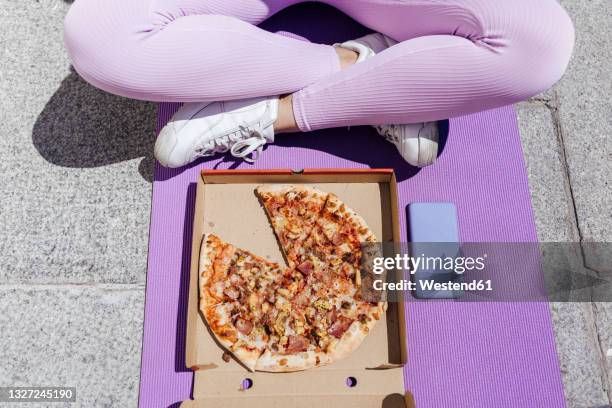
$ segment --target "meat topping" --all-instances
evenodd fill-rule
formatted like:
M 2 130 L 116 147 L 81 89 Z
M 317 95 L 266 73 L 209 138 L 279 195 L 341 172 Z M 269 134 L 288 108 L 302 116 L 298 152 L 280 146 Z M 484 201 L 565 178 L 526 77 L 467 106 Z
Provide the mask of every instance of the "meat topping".
M 329 329 L 329 333 L 334 337 L 339 339 L 348 329 L 354 320 L 344 316 L 338 316 L 336 320 Z
M 302 336 L 289 335 L 288 338 L 288 342 L 286 348 L 286 353 L 291 354 L 299 352 L 306 351 L 308 347 L 309 343 L 308 339 Z
M 342 234 L 338 233 L 335 233 L 332 238 L 331 240 L 334 245 L 341 245 L 345 240 L 345 239 Z
M 236 319 L 235 325 L 237 330 L 241 333 L 247 336 L 250 334 L 253 329 L 253 323 L 239 317 L 239 318 Z
M 310 301 L 309 300 L 308 294 L 305 292 L 300 292 L 293 300 L 293 304 L 298 307 L 300 308 L 304 308 L 309 305 Z
M 240 296 L 240 292 L 237 288 L 233 287 L 229 287 L 224 290 L 224 294 L 231 299 L 234 300 L 238 299 Z
M 313 265 L 311 261 L 305 261 L 298 265 L 297 268 L 304 276 L 307 276 L 311 274 L 313 270 Z

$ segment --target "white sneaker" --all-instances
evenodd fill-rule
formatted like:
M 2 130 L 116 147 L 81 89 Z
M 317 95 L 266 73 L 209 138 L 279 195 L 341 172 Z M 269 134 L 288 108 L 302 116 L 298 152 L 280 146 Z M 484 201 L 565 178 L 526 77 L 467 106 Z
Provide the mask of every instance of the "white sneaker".
M 405 161 L 414 166 L 423 167 L 433 164 L 437 158 L 439 139 L 439 131 L 437 122 L 428 122 L 418 124 L 386 125 L 374 126 L 380 135 L 390 142 L 394 144 Z
M 428 123 L 412 124 L 386 125 L 374 126 L 380 135 L 395 145 L 403 158 L 411 165 L 421 167 L 427 166 L 433 164 L 437 158 L 439 137 L 439 132 L 437 122 L 426 122 Z M 380 33 L 372 33 L 361 38 L 336 45 L 338 46 L 349 49 L 359 54 L 356 63 L 362 62 L 389 47 L 398 43 L 396 41 Z
M 175 168 L 183 166 L 201 157 L 229 151 L 234 156 L 252 162 L 256 160 L 266 143 L 273 143 L 274 139 L 273 125 L 278 115 L 278 97 L 266 97 L 232 101 L 208 103 L 186 103 L 179 109 L 160 133 L 156 141 L 154 152 L 157 159 L 163 166 Z

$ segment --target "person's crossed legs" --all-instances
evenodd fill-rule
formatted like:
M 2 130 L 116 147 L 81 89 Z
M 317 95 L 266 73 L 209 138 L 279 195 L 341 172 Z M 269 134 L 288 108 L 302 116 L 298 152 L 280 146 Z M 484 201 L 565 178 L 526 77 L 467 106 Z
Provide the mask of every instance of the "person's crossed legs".
M 399 42 L 385 50 L 381 35 L 373 38 L 377 44 L 371 47 L 376 54 L 350 65 L 355 58 L 349 47 L 341 50 L 329 45 L 314 44 L 267 32 L 255 26 L 276 12 L 300 1 L 294 0 L 76 0 L 66 19 L 65 40 L 77 72 L 94 85 L 113 93 L 137 99 L 200 103 L 184 108 L 194 121 L 182 121 L 180 116 L 166 134 L 173 134 L 175 143 L 187 127 L 200 136 L 189 142 L 176 165 L 185 164 L 199 155 L 228 149 L 248 139 L 233 152 L 244 156 L 273 138 L 274 132 L 297 130 L 306 131 L 339 126 L 429 122 L 510 104 L 526 99 L 552 86 L 565 71 L 573 47 L 574 35 L 571 20 L 555 0 L 396 0 L 329 0 L 325 1 L 366 26 Z M 220 117 L 231 119 L 218 129 L 204 129 Z M 279 108 L 278 95 L 290 95 L 281 99 Z M 254 145 L 252 135 L 259 133 Z

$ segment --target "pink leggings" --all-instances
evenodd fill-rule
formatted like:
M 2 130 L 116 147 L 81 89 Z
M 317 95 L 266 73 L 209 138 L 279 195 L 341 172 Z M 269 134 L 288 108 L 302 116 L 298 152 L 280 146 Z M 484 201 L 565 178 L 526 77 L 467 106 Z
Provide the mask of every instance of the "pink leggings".
M 301 0 L 76 0 L 65 21 L 65 42 L 76 71 L 90 83 L 111 93 L 142 100 L 179 102 L 227 100 L 294 93 L 294 111 L 299 128 L 304 131 L 341 126 L 433 121 L 515 103 L 544 91 L 560 79 L 568 64 L 574 43 L 574 30 L 569 17 L 555 0 L 324 0 L 360 23 L 400 42 L 366 61 L 342 70 L 333 46 L 312 43 L 268 32 L 254 26 L 280 10 Z

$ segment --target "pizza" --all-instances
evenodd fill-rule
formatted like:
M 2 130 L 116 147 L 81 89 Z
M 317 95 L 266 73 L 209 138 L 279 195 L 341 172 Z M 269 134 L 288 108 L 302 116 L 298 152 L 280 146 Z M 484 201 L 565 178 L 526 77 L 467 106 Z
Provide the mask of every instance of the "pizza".
M 374 242 L 376 238 L 363 219 L 350 209 L 336 196 L 306 186 L 263 186 L 255 190 L 264 207 L 288 264 L 284 266 L 269 261 L 224 241 L 212 234 L 205 234 L 201 246 L 199 276 L 200 310 L 211 332 L 220 344 L 250 371 L 287 372 L 303 370 L 332 363 L 348 355 L 359 346 L 386 310 L 386 303 L 363 298 L 359 270 L 362 242 Z

